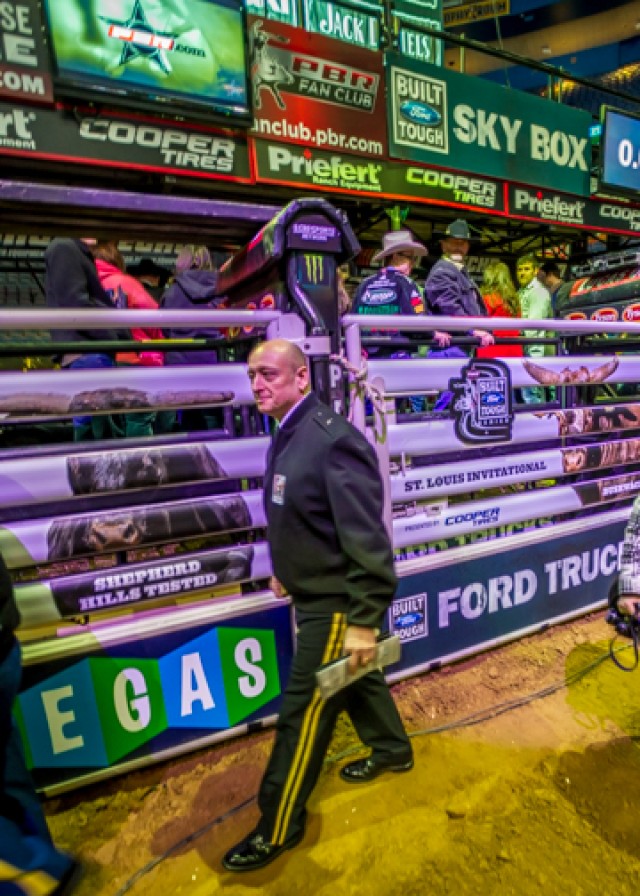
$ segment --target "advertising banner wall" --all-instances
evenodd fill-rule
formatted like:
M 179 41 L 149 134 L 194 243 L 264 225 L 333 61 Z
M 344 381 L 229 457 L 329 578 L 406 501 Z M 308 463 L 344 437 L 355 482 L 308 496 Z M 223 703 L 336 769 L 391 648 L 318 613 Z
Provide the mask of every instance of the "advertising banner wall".
M 443 42 L 432 35 L 426 35 L 419 27 L 411 28 L 412 24 L 416 26 L 425 26 L 432 29 L 441 30 L 443 17 L 442 0 L 393 0 L 392 9 L 399 22 L 398 33 L 398 51 L 404 55 L 416 60 L 441 66 L 443 57 Z
M 401 564 L 398 593 L 389 611 L 389 628 L 402 638 L 402 660 L 388 671 L 392 676 L 408 670 L 417 671 L 432 663 L 482 649 L 526 631 L 579 613 L 606 601 L 609 588 L 619 570 L 625 521 L 619 520 L 598 526 L 593 523 L 557 537 L 547 530 L 543 538 L 519 537 L 519 546 L 504 550 L 497 542 L 475 559 L 462 558 L 444 565 L 428 561 L 423 571 L 415 572 L 415 561 L 410 565 L 411 574 L 403 573 Z
M 587 113 L 479 79 L 407 59 L 397 54 L 387 54 L 387 87 L 390 154 L 395 157 L 430 164 L 566 191 L 579 196 L 588 196 L 590 191 L 591 146 L 588 135 L 592 117 Z
M 501 456 L 497 458 L 470 458 L 461 463 L 438 464 L 412 468 L 401 473 L 391 473 L 391 501 L 422 500 L 464 493 L 483 488 L 493 488 L 577 474 L 590 470 L 599 470 L 640 460 L 640 438 L 592 443 L 587 446 L 575 446 Z
M 116 567 L 75 575 L 64 576 L 16 586 L 16 597 L 24 626 L 38 625 L 68 617 L 91 615 L 120 607 L 130 609 L 154 601 L 189 597 L 198 593 L 208 593 L 231 584 L 268 579 L 271 574 L 270 556 L 265 542 L 252 544 L 239 544 L 219 549 L 179 555 L 161 560 Z
M 345 156 L 338 150 L 332 152 L 273 143 L 260 140 L 253 140 L 256 165 L 256 180 L 311 189 L 374 195 L 383 197 L 489 211 L 496 214 L 505 214 L 505 182 L 474 175 L 467 175 L 393 161 L 373 161 L 363 156 L 357 157 Z
M 511 386 L 518 387 L 539 384 L 547 386 L 596 384 L 606 382 L 636 382 L 640 375 L 640 364 L 634 356 L 618 356 L 608 357 L 586 356 L 579 357 L 546 356 L 540 364 L 529 358 L 508 358 L 500 359 L 501 366 L 508 369 Z M 371 378 L 379 376 L 384 382 L 385 392 L 390 395 L 406 392 L 411 389 L 419 391 L 436 388 L 440 389 L 450 387 L 450 381 L 457 378 L 469 365 L 456 360 L 426 359 L 370 359 L 368 367 Z
M 270 21 L 249 16 L 248 23 L 250 44 L 254 110 L 253 136 L 309 147 L 328 148 L 341 153 L 363 153 L 372 158 L 387 157 L 387 142 L 385 116 L 383 54 L 281 24 L 274 27 Z
M 26 665 L 16 715 L 25 744 L 28 761 L 37 784 L 45 788 L 101 770 L 117 773 L 119 764 L 156 761 L 168 752 L 181 752 L 214 739 L 216 734 L 273 716 L 278 707 L 283 684 L 287 676 L 293 651 L 289 604 L 271 605 L 262 597 L 266 606 L 230 615 L 228 610 L 202 610 L 202 621 L 183 619 L 180 630 L 173 629 L 170 620 L 182 614 L 170 611 L 162 618 L 156 616 L 153 631 L 141 623 L 138 637 L 118 642 L 113 632 L 97 634 L 93 645 L 74 661 L 57 659 L 53 648 L 48 659 L 34 666 Z M 76 638 L 67 638 L 67 650 Z
M 355 46 L 379 50 L 380 26 L 382 11 L 378 3 L 361 2 L 363 0 L 351 0 L 348 6 L 328 0 L 303 0 L 303 24 L 307 31 L 344 41 Z
M 120 116 L 115 113 L 101 116 L 78 114 L 77 110 L 30 108 L 4 104 L 0 109 L 0 154 L 68 161 L 81 164 L 159 171 L 244 182 L 251 181 L 246 139 L 230 132 L 217 132 L 194 125 L 181 124 L 177 126 L 146 119 Z
M 52 81 L 46 49 L 43 42 L 41 21 L 37 0 L 20 0 L 20 2 L 3 2 L 0 7 L 0 100 L 18 101 L 53 102 Z
M 20 521 L 3 523 L 0 527 L 0 550 L 10 570 L 42 563 L 62 561 L 77 557 L 122 550 L 130 550 L 147 545 L 177 542 L 188 538 L 209 536 L 215 533 L 244 531 L 266 525 L 261 491 L 244 491 L 191 500 L 157 503 L 121 509 L 62 516 L 51 519 Z
M 640 233 L 640 207 L 601 199 L 583 199 L 563 193 L 509 184 L 508 198 L 509 210 L 512 217 L 608 232 L 633 233 Z
M 393 521 L 393 545 L 397 548 L 455 537 L 459 535 L 542 516 L 558 516 L 624 498 L 633 498 L 640 490 L 640 473 L 569 485 L 502 496 L 493 496 L 480 501 L 458 504 L 448 507 L 427 507 L 424 512 L 413 512 L 409 515 L 396 517 Z
M 640 404 L 624 404 L 522 413 L 516 413 L 509 443 L 514 446 L 520 444 L 534 444 L 563 437 L 628 431 L 640 429 Z M 439 420 L 431 422 L 390 425 L 388 437 L 390 456 L 405 454 L 414 458 L 425 457 L 431 461 L 435 443 L 440 453 L 448 451 L 478 450 L 478 446 L 459 441 L 453 420 Z
M 50 373 L 32 372 L 28 378 L 28 390 L 23 373 L 4 374 L 0 380 L 0 419 L 14 422 L 39 418 L 63 418 L 91 412 L 102 413 L 133 411 L 150 408 L 212 407 L 226 404 L 230 402 L 252 404 L 253 400 L 244 364 L 227 364 L 204 367 L 178 367 L 95 370 L 64 370 L 55 375 L 55 390 Z M 208 388 L 201 388 L 204 381 Z
M 72 498 L 152 488 L 156 489 L 178 484 L 261 476 L 264 471 L 269 437 L 195 443 L 107 450 L 100 452 L 84 452 L 5 460 L 0 465 L 0 508 L 65 501 Z M 37 508 L 30 511 L 37 515 Z

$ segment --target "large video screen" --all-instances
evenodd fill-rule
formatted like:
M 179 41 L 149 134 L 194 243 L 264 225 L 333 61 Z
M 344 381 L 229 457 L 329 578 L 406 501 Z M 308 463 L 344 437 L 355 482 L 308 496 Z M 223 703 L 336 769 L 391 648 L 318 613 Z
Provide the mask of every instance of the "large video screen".
M 602 111 L 603 130 L 601 140 L 601 170 L 600 185 L 602 189 L 612 192 L 631 194 L 637 198 L 640 193 L 640 118 L 605 106 Z
M 83 99 L 144 109 L 167 115 L 248 125 L 251 119 L 243 6 L 241 0 L 43 0 L 54 67 L 56 92 L 60 97 Z

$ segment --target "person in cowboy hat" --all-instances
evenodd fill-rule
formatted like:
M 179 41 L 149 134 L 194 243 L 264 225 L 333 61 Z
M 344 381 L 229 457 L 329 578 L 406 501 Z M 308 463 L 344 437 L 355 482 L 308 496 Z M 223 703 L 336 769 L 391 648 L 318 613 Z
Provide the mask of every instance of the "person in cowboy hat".
M 429 310 L 435 315 L 480 317 L 488 315 L 483 300 L 477 287 L 465 269 L 465 260 L 470 248 L 472 237 L 467 221 L 458 219 L 449 224 L 444 231 L 434 231 L 435 235 L 441 235 L 442 256 L 431 269 L 425 283 L 425 293 Z M 471 350 L 456 345 L 430 351 L 429 358 L 466 358 Z M 483 346 L 494 344 L 494 338 L 491 332 L 480 329 L 470 330 L 470 335 L 478 339 Z M 446 391 L 439 396 L 434 406 L 434 410 L 439 411 L 446 409 L 453 398 L 453 393 Z
M 419 288 L 411 276 L 414 267 L 428 252 L 425 246 L 417 240 L 408 229 L 385 232 L 382 248 L 372 257 L 374 262 L 382 261 L 383 265 L 379 272 L 363 280 L 356 291 L 353 302 L 352 313 L 370 315 L 384 314 L 423 315 L 425 311 L 423 297 Z M 376 357 L 410 357 L 409 352 L 400 350 L 399 345 L 409 334 L 389 333 L 389 346 L 373 346 L 366 348 L 369 354 Z M 447 333 L 436 332 L 433 337 L 440 346 L 449 345 L 450 339 Z M 429 333 L 421 333 L 419 338 L 429 340 Z M 365 331 L 362 335 L 371 335 Z

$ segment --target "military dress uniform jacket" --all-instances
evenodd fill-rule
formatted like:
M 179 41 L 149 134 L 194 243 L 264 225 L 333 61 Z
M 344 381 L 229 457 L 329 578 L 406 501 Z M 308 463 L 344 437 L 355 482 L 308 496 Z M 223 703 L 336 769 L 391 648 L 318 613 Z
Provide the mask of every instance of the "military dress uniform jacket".
M 292 596 L 295 606 L 309 612 L 346 613 L 348 624 L 378 628 L 394 594 L 397 582 L 394 571 L 391 544 L 381 522 L 383 498 L 382 485 L 373 448 L 353 426 L 310 394 L 297 405 L 276 434 L 269 453 L 265 478 L 265 506 L 274 574 Z

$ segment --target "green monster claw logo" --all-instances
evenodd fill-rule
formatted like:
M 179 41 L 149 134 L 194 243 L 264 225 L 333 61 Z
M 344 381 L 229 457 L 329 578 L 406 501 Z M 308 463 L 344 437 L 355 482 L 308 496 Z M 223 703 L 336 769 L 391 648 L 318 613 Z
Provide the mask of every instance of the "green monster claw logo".
M 317 286 L 324 281 L 325 268 L 324 263 L 324 256 L 317 254 L 305 254 L 304 258 L 307 282 Z

